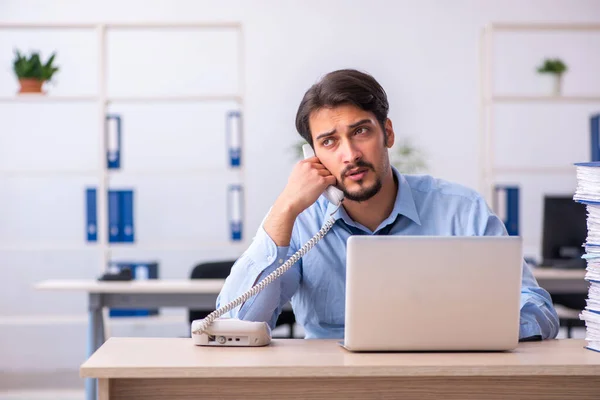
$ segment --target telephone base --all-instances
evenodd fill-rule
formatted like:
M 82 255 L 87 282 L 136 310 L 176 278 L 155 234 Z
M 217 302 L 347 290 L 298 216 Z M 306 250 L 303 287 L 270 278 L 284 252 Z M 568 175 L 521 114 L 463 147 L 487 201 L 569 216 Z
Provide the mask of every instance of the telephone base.
M 197 320 L 193 321 L 191 326 L 192 338 L 194 345 L 201 346 L 242 347 L 256 347 L 269 345 L 271 341 L 271 330 L 268 324 L 263 322 L 244 321 L 237 319 L 222 318 L 224 319 L 217 319 L 203 332 L 198 334 L 194 332 L 200 324 L 202 320 Z

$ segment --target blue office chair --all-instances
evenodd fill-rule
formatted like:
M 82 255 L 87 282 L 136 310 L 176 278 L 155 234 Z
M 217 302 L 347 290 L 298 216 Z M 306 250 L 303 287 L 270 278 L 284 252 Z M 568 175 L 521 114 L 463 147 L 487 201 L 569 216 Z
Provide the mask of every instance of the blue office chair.
M 193 279 L 225 279 L 229 274 L 235 260 L 222 261 L 201 263 L 195 266 L 192 270 L 190 278 Z M 280 314 L 276 323 L 276 326 L 287 325 L 289 326 L 289 338 L 294 338 L 294 326 L 296 321 L 293 311 L 284 310 Z M 194 319 L 195 320 L 204 318 L 215 309 L 207 310 L 190 309 L 188 315 L 190 325 Z

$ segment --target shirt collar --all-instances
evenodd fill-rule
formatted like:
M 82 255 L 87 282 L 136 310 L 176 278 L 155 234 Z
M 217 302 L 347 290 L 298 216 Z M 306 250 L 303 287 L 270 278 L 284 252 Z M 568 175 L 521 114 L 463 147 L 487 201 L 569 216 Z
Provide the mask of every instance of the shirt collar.
M 398 182 L 398 187 L 394 207 L 390 215 L 384 220 L 380 226 L 381 227 L 388 225 L 396 220 L 399 215 L 403 215 L 419 225 L 421 225 L 421 223 L 414 199 L 411 188 L 406 179 L 393 165 L 392 167 L 392 171 Z M 340 219 L 344 220 L 348 225 L 356 226 L 356 222 L 351 219 L 343 207 L 338 207 L 331 203 L 330 202 L 327 207 L 327 216 L 332 215 L 336 221 Z

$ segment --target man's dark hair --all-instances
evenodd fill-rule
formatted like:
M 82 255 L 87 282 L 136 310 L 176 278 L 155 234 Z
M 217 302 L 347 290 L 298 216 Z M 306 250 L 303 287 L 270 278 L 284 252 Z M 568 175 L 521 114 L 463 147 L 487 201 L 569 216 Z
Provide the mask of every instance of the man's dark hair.
M 308 89 L 300 103 L 296 117 L 296 127 L 300 135 L 312 146 L 313 142 L 309 125 L 309 117 L 312 112 L 322 108 L 332 108 L 342 105 L 353 105 L 365 111 L 372 112 L 383 129 L 388 115 L 389 106 L 386 93 L 379 83 L 371 75 L 352 69 L 344 69 L 331 72 L 326 75 L 318 82 Z M 388 141 L 384 131 L 384 138 Z

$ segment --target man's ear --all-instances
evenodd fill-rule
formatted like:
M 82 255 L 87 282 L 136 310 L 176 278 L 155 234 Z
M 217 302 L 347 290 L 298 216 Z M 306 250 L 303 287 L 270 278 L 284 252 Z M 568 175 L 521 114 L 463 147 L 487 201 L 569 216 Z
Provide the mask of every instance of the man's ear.
M 386 138 L 386 146 L 387 148 L 391 148 L 394 144 L 395 140 L 395 135 L 392 124 L 392 122 L 389 118 L 385 121 L 384 130 L 384 134 Z

